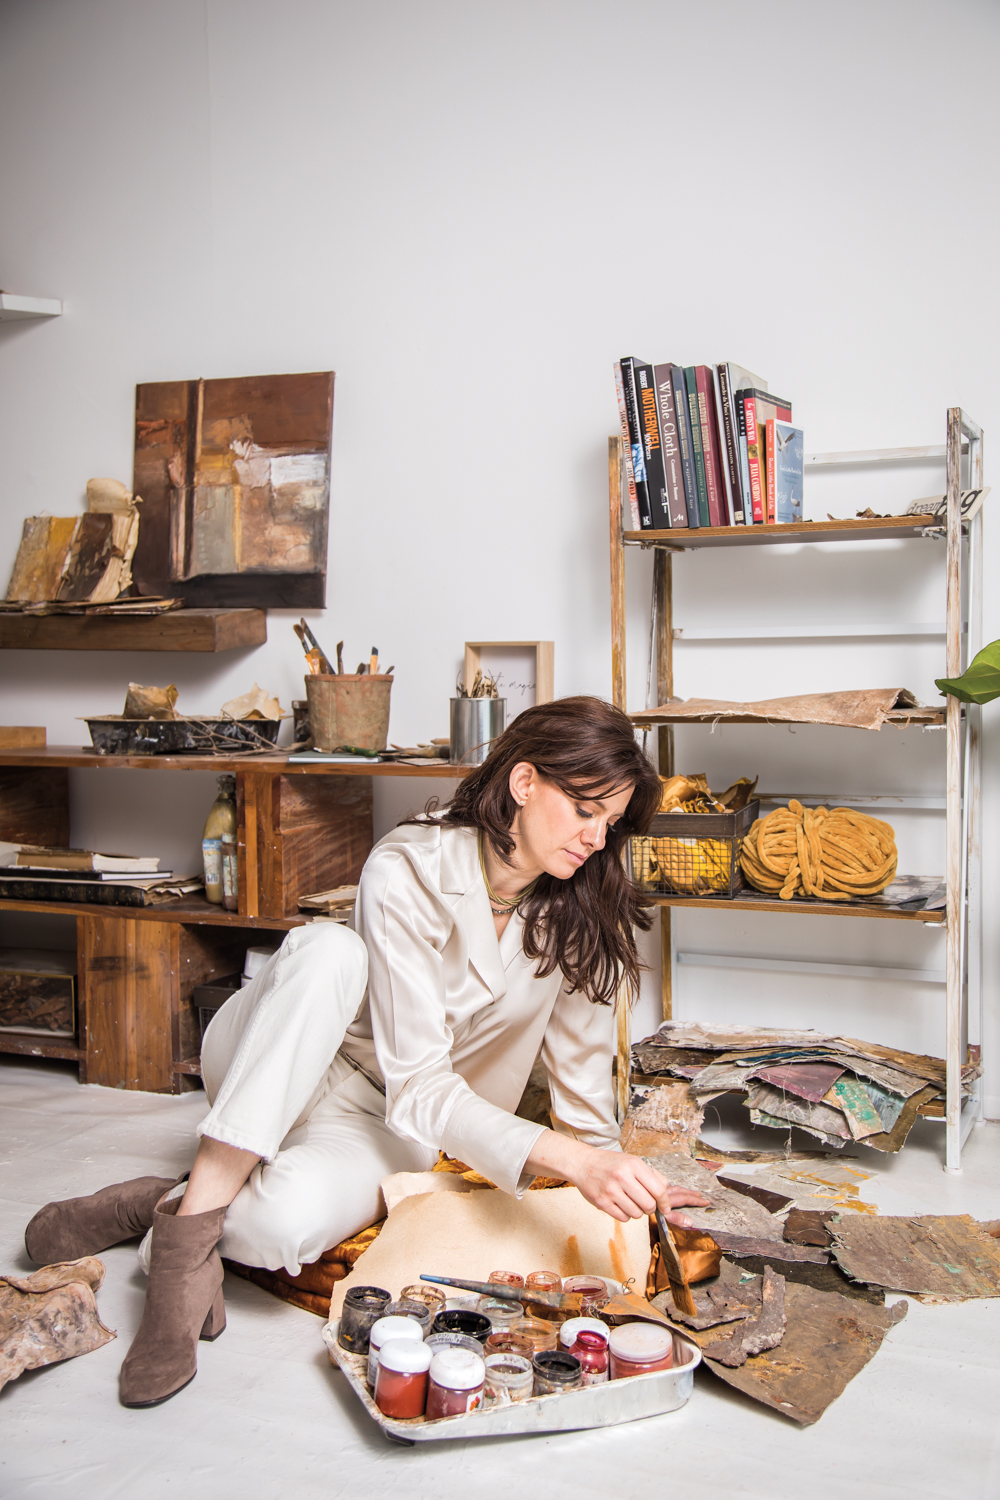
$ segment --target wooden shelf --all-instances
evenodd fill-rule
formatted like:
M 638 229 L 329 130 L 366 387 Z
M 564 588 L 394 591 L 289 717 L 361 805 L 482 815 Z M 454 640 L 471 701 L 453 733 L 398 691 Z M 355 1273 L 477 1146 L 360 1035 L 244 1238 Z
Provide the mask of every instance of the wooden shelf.
M 920 517 L 898 516 L 867 520 L 804 521 L 795 523 L 713 528 L 679 528 L 672 530 L 623 531 L 622 538 L 625 545 L 664 546 L 679 550 L 713 547 L 869 540 L 889 540 L 919 537 L 924 529 L 936 525 L 931 515 Z
M 941 910 L 926 911 L 900 907 L 876 906 L 865 902 L 845 903 L 798 899 L 787 901 L 764 895 L 754 896 L 745 892 L 733 899 L 704 897 L 672 896 L 643 893 L 643 900 L 646 904 L 667 907 L 688 907 L 729 911 L 790 914 L 808 916 L 817 915 L 874 919 L 909 920 L 940 924 L 945 923 L 945 912 Z
M 718 724 L 723 726 L 731 724 L 750 724 L 762 727 L 778 727 L 790 724 L 817 724 L 812 720 L 774 719 L 767 721 L 744 715 L 723 715 L 711 712 L 697 715 L 672 714 L 665 707 L 635 712 L 627 716 L 639 727 L 647 727 L 659 725 Z M 898 727 L 942 725 L 946 724 L 946 709 L 927 708 L 892 710 L 887 714 L 884 723 Z M 824 728 L 851 728 L 856 726 L 820 724 Z
M 58 299 L 29 296 L 7 292 L 0 292 L 0 321 L 18 321 L 39 318 L 57 317 L 63 313 L 63 303 Z
M 168 756 L 157 755 L 141 756 L 99 755 L 87 747 L 67 746 L 48 746 L 35 749 L 0 749 L 0 767 L 117 769 L 210 771 L 218 773 L 243 771 L 279 773 L 284 776 L 301 775 L 430 777 L 457 779 L 469 774 L 475 767 L 465 767 L 442 761 L 430 766 L 413 766 L 397 762 L 376 763 L 290 762 L 287 754 L 229 757 L 191 754 Z
M 61 901 L 23 901 L 0 898 L 0 910 L 79 916 L 84 915 L 115 916 L 142 921 L 188 923 L 201 926 L 265 928 L 286 931 L 309 922 L 311 918 L 306 914 L 283 917 L 250 916 L 228 911 L 195 894 L 160 905 L 137 907 L 124 905 Z
M 79 1047 L 72 1038 L 50 1038 L 41 1034 L 13 1033 L 2 1032 L 0 1036 L 0 1054 L 10 1054 L 45 1057 L 81 1062 L 86 1058 L 85 1049 Z
M 125 650 L 211 652 L 250 648 L 265 644 L 267 637 L 266 611 L 260 609 L 183 609 L 152 616 L 76 615 L 42 615 L 0 610 L 0 648 L 62 650 Z

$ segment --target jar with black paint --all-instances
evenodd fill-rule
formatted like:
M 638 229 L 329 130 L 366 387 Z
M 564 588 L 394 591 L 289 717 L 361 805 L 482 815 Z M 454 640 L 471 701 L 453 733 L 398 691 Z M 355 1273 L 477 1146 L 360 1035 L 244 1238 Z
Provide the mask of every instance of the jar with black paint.
M 355 1286 L 345 1294 L 338 1334 L 338 1344 L 352 1354 L 363 1355 L 368 1353 L 371 1326 L 380 1318 L 391 1299 L 391 1292 L 375 1286 Z

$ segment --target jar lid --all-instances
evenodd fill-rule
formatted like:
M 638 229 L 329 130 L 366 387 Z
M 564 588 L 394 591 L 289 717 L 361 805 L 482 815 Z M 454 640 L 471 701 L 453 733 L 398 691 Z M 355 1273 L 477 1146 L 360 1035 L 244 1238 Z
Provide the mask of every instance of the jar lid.
M 669 1329 L 647 1322 L 635 1321 L 610 1330 L 609 1349 L 616 1357 L 636 1361 L 650 1361 L 660 1359 L 672 1350 L 672 1335 Z
M 448 1389 L 461 1390 L 475 1389 L 483 1384 L 485 1376 L 485 1364 L 482 1357 L 458 1346 L 434 1351 L 430 1366 L 430 1378 L 438 1385 Z
M 370 1343 L 378 1349 L 390 1339 L 406 1339 L 423 1342 L 423 1331 L 419 1322 L 410 1317 L 390 1315 L 379 1319 L 373 1324 L 370 1334 Z
M 560 1343 L 567 1348 L 572 1346 L 576 1339 L 578 1333 L 585 1330 L 601 1334 L 607 1339 L 610 1331 L 608 1325 L 596 1318 L 582 1316 L 569 1319 L 560 1326 L 559 1333 Z
M 409 1338 L 394 1338 L 384 1342 L 379 1351 L 379 1368 L 401 1373 L 426 1373 L 436 1356 L 423 1342 L 416 1342 Z

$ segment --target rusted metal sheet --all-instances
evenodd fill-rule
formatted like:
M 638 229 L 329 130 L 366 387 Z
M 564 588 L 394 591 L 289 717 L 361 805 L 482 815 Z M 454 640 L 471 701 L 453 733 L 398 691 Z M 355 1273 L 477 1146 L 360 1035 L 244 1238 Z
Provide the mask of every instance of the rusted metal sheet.
M 833 1256 L 850 1278 L 896 1291 L 959 1298 L 1000 1296 L 1000 1243 L 968 1216 L 873 1217 L 847 1214 L 831 1224 Z
M 788 1281 L 784 1289 L 786 1328 L 779 1346 L 750 1357 L 739 1368 L 730 1368 L 706 1356 L 705 1364 L 718 1378 L 803 1426 L 814 1423 L 877 1352 L 885 1335 L 906 1314 L 907 1304 L 902 1300 L 891 1308 L 879 1307 Z M 710 1333 L 694 1333 L 690 1336 L 704 1346 L 712 1337 Z
M 786 1326 L 785 1303 L 785 1279 L 769 1267 L 764 1270 L 760 1286 L 760 1302 L 755 1314 L 739 1322 L 726 1338 L 703 1344 L 703 1355 L 718 1364 L 737 1369 L 750 1357 L 775 1348 L 782 1342 Z
M 750 1075 L 774 1087 L 815 1103 L 820 1102 L 844 1072 L 844 1068 L 831 1063 L 799 1063 L 786 1065 L 776 1064 L 758 1068 Z

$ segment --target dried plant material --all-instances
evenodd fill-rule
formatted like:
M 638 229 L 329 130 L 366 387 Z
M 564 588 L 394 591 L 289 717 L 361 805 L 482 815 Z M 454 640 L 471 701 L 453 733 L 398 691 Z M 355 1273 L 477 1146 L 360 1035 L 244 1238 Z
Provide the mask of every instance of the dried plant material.
M 671 718 L 712 721 L 814 723 L 879 730 L 891 714 L 920 718 L 940 711 L 920 706 L 912 693 L 904 688 L 853 690 L 835 693 L 803 695 L 751 702 L 693 698 L 686 701 L 674 700 L 661 707 L 638 712 L 630 717 L 641 727 L 647 720 L 655 723 L 664 712 L 669 712 Z
M 786 807 L 779 807 L 765 817 L 754 822 L 743 843 L 739 864 L 752 887 L 788 900 L 799 894 L 823 901 L 850 901 L 880 893 L 895 877 L 898 856 L 892 826 L 852 808 L 807 808 L 793 798 Z
M 46 1266 L 27 1277 L 0 1276 L 0 1388 L 26 1370 L 34 1369 L 85 1354 L 115 1339 L 115 1334 L 103 1325 L 97 1311 L 95 1292 L 104 1279 L 104 1264 L 94 1256 L 75 1261 Z
M 907 1304 L 902 1300 L 890 1308 L 875 1306 L 834 1293 L 816 1290 L 800 1283 L 786 1281 L 784 1292 L 785 1331 L 780 1345 L 751 1357 L 737 1369 L 729 1368 L 706 1355 L 706 1367 L 728 1384 L 804 1426 L 814 1423 L 877 1352 L 887 1332 L 907 1314 Z M 703 1345 L 712 1335 L 692 1334 Z
M 497 682 L 492 673 L 483 671 L 477 667 L 471 690 L 467 689 L 462 679 L 458 679 L 456 683 L 456 696 L 462 698 L 499 698 L 499 690 Z
M 777 1347 L 782 1341 L 786 1325 L 785 1306 L 785 1279 L 769 1267 L 764 1270 L 761 1283 L 759 1311 L 740 1322 L 727 1338 L 702 1344 L 704 1357 L 728 1367 L 737 1368 L 745 1363 L 749 1357 Z
M 55 599 L 65 567 L 76 528 L 78 517 L 56 517 L 45 515 L 26 519 L 23 524 L 22 536 L 6 595 L 7 602 L 23 604 L 41 604 Z
M 850 1215 L 841 1218 L 831 1225 L 833 1254 L 841 1268 L 850 1278 L 896 1291 L 959 1298 L 1000 1296 L 1000 1244 L 969 1216 L 865 1217 Z
M 639 1086 L 634 1087 L 621 1135 L 622 1150 L 637 1155 L 656 1155 L 669 1152 L 690 1154 L 703 1125 L 704 1112 L 686 1082 L 670 1082 L 646 1088 Z
M 274 720 L 282 717 L 283 712 L 277 697 L 270 694 L 254 683 L 252 690 L 221 705 L 221 716 L 237 720 L 256 719 Z
M 662 788 L 659 812 L 663 814 L 674 811 L 698 813 L 723 813 L 740 811 L 744 808 L 757 784 L 757 778 L 742 777 L 720 796 L 716 797 L 711 793 L 705 773 L 695 773 L 690 775 L 679 774 L 668 778 L 661 777 Z
M 171 720 L 177 718 L 175 707 L 178 697 L 178 688 L 172 684 L 166 687 L 149 687 L 129 682 L 122 718 L 138 719 Z

